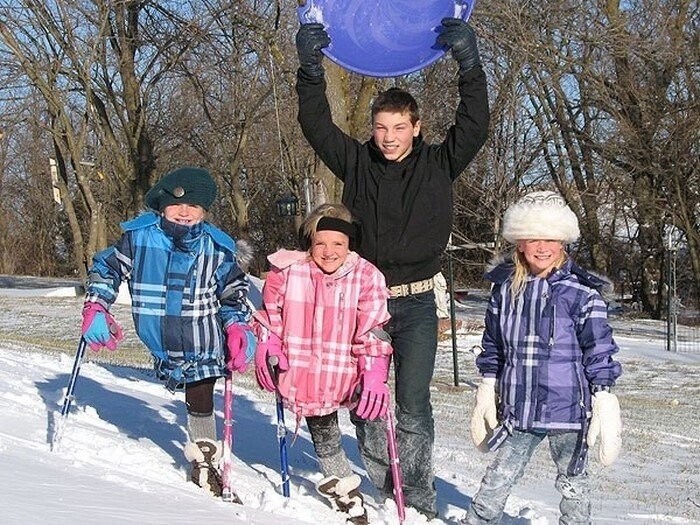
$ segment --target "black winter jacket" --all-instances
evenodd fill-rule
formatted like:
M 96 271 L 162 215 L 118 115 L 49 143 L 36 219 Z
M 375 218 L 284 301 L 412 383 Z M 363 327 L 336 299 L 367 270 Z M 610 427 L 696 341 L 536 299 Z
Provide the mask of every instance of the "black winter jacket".
M 312 78 L 298 70 L 296 87 L 299 99 L 298 119 L 305 137 L 322 161 L 344 184 L 342 200 L 361 225 L 360 244 L 357 251 L 383 271 L 389 286 L 430 278 L 440 271 L 440 256 L 447 244 L 452 227 L 453 217 L 452 184 L 486 141 L 489 121 L 489 113 L 485 75 L 481 67 L 477 66 L 459 77 L 460 102 L 457 109 L 455 125 L 451 126 L 441 144 L 426 144 L 420 136 L 414 139 L 413 150 L 401 161 L 387 161 L 372 139 L 362 143 L 348 136 L 332 122 L 331 112 L 325 92 L 326 84 L 324 78 Z

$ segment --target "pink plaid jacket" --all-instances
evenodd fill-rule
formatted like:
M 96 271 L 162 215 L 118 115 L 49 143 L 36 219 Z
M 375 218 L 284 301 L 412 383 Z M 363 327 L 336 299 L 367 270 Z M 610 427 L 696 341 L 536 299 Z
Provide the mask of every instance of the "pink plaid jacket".
M 392 346 L 370 331 L 382 327 L 388 320 L 387 299 L 389 294 L 383 275 L 375 266 L 352 251 L 343 265 L 333 274 L 324 274 L 305 252 L 281 250 L 267 257 L 272 267 L 266 279 L 263 291 L 263 300 L 271 330 L 279 336 L 289 361 L 290 369 L 279 376 L 279 389 L 287 407 L 299 417 L 324 415 L 335 411 L 342 405 L 351 406 L 351 398 L 359 381 L 358 356 L 391 355 Z

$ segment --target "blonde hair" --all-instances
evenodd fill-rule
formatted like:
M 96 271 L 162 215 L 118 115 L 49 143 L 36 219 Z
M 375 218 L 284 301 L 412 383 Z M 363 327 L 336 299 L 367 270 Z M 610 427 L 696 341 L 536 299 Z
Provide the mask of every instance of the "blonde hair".
M 522 294 L 526 286 L 527 278 L 530 274 L 530 270 L 523 253 L 518 248 L 517 242 L 513 251 L 512 258 L 515 266 L 512 277 L 512 281 L 510 287 L 511 298 L 513 302 Z M 563 249 L 558 260 L 555 264 L 553 268 L 560 268 L 568 258 L 568 254 Z
M 352 224 L 352 215 L 348 208 L 341 204 L 322 204 L 315 209 L 305 218 L 300 227 L 300 233 L 302 238 L 306 238 L 310 241 L 317 232 L 317 227 L 320 220 L 325 217 L 336 218 Z

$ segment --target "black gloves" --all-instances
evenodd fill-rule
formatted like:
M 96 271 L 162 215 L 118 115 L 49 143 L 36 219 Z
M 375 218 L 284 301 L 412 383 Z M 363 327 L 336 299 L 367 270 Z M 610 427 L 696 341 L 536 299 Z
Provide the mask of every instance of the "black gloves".
M 321 23 L 301 24 L 296 36 L 296 45 L 301 69 L 308 75 L 314 77 L 322 77 L 324 74 L 321 49 L 329 45 L 330 38 Z
M 460 75 L 480 64 L 479 55 L 476 42 L 476 38 L 473 28 L 466 22 L 457 18 L 445 18 L 441 20 L 442 29 L 437 39 L 438 44 L 445 46 L 450 48 L 454 59 L 459 63 L 460 69 Z

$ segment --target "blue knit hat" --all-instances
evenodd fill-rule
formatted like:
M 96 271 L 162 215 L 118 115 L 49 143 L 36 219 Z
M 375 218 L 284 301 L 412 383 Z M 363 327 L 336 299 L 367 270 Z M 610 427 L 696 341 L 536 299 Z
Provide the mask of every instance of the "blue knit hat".
M 186 204 L 199 205 L 207 211 L 215 201 L 217 191 L 216 184 L 208 171 L 202 168 L 190 167 L 183 167 L 168 173 L 149 190 L 145 197 L 145 202 L 148 207 L 161 212 L 166 206 L 174 204 Z

